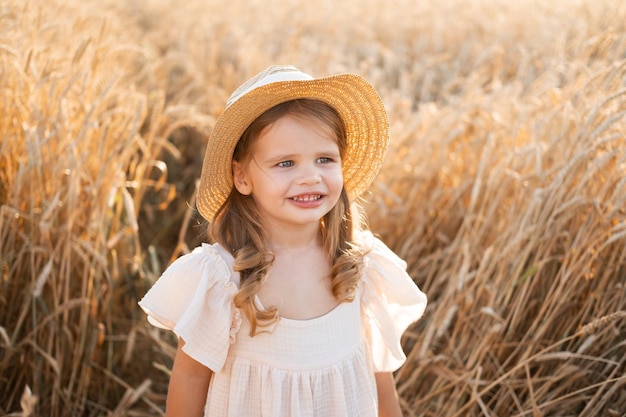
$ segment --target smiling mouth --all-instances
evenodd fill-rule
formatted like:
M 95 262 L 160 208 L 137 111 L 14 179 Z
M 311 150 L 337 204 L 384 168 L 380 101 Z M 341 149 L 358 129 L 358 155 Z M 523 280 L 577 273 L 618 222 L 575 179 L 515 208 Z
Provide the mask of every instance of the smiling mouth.
M 322 195 L 307 195 L 303 196 L 298 196 L 292 197 L 292 201 L 293 200 L 297 202 L 311 202 L 319 200 L 322 198 Z

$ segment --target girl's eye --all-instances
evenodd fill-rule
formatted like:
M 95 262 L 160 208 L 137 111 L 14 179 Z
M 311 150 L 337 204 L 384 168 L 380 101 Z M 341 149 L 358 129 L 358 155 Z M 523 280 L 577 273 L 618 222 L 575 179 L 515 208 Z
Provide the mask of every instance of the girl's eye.
M 289 161 L 283 161 L 278 163 L 277 166 L 280 167 L 292 167 L 294 165 L 293 161 L 287 160 Z
M 326 157 L 320 157 L 322 158 L 318 158 L 318 163 L 327 164 L 327 163 L 331 163 L 333 160 L 332 158 Z

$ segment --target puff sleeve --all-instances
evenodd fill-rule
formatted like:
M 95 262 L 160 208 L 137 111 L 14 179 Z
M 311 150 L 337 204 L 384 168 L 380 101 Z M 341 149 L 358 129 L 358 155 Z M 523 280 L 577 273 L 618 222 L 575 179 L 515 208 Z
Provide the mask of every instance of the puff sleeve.
M 406 263 L 387 247 L 383 242 L 376 238 L 369 232 L 361 232 L 360 243 L 365 250 L 370 250 L 364 256 L 364 268 L 362 282 L 361 304 L 364 316 L 365 336 L 372 355 L 372 360 L 375 372 L 394 372 L 407 360 L 400 343 L 402 335 L 408 326 L 420 318 L 425 310 L 427 300 L 426 296 L 416 285 L 406 271 Z
M 157 327 L 173 331 L 186 342 L 183 349 L 188 355 L 215 372 L 219 372 L 224 365 L 230 344 L 234 342 L 236 333 L 241 323 L 240 312 L 233 306 L 233 299 L 238 289 L 239 275 L 233 272 L 229 260 L 230 254 L 217 245 L 203 244 L 192 252 L 179 258 L 170 265 L 139 303 L 140 307 L 147 313 L 149 322 Z

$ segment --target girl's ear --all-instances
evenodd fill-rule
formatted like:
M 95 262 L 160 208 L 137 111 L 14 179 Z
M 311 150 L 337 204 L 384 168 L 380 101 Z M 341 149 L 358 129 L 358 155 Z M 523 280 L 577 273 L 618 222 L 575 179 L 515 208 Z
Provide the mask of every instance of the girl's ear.
M 232 164 L 233 176 L 233 180 L 235 188 L 243 195 L 250 195 L 252 191 L 252 185 L 246 170 L 238 161 L 233 161 Z

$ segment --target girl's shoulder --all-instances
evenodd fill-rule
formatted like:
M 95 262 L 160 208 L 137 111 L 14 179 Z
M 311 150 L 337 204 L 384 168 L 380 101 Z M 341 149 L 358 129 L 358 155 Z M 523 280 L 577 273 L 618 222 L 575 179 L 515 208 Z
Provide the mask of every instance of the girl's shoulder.
M 238 273 L 234 272 L 233 267 L 234 260 L 230 253 L 217 244 L 202 244 L 189 253 L 178 258 L 167 267 L 145 295 L 139 304 L 149 315 L 153 324 L 164 328 L 173 329 L 181 316 L 189 312 L 191 306 L 201 306 L 208 298 L 220 300 L 225 309 L 230 309 L 230 302 L 238 290 L 240 278 Z
M 395 274 L 406 275 L 407 264 L 405 260 L 401 258 L 386 245 L 381 239 L 377 237 L 369 230 L 355 232 L 355 243 L 363 252 L 364 270 L 367 279 L 367 273 L 373 270 L 388 270 L 389 273 Z
M 180 274 L 179 279 L 193 279 L 209 272 L 214 279 L 221 280 L 226 280 L 239 286 L 239 274 L 235 272 L 233 266 L 234 262 L 234 258 L 227 250 L 217 243 L 212 244 L 204 243 L 190 252 L 176 259 L 164 272 L 160 279 L 173 274 Z

